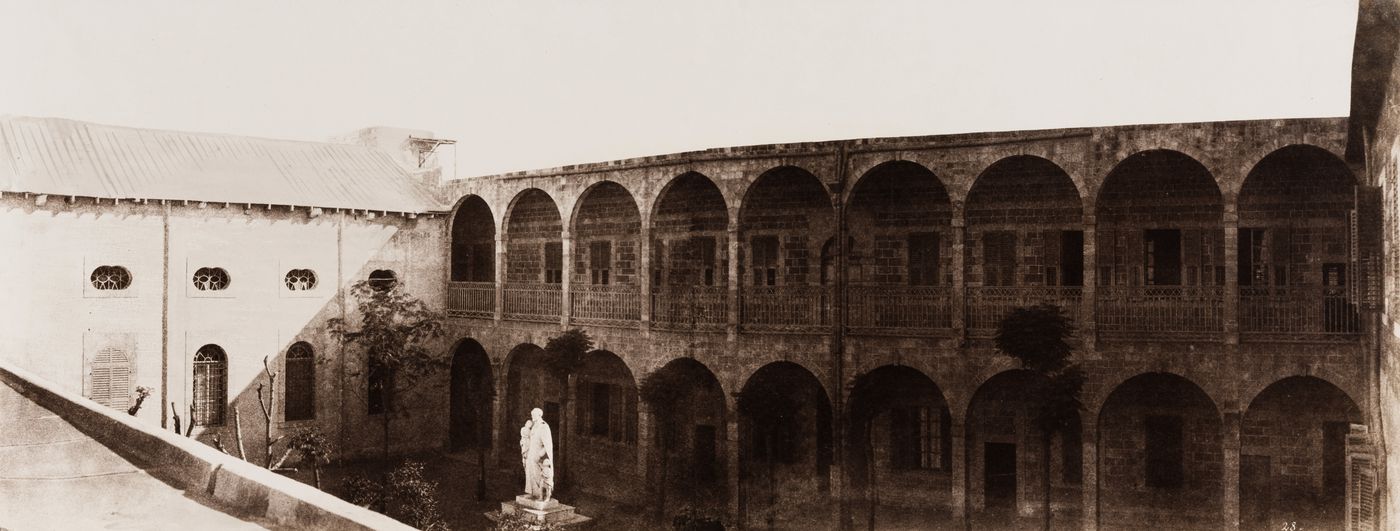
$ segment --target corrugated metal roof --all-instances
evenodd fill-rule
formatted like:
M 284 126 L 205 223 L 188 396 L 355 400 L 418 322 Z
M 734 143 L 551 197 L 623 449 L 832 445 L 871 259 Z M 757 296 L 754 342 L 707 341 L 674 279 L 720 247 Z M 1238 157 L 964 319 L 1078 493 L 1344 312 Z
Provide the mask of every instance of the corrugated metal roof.
M 364 146 L 119 127 L 56 118 L 0 117 L 0 186 L 4 191 L 124 199 L 160 199 L 307 206 L 404 212 L 425 212 L 445 210 L 430 190 L 397 164 L 389 154 Z

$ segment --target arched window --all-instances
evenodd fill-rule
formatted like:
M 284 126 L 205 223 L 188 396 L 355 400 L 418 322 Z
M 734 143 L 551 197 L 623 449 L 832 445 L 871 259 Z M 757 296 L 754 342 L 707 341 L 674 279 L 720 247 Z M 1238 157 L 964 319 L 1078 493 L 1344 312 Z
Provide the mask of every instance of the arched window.
M 223 268 L 215 267 L 200 267 L 194 274 L 192 280 L 194 286 L 197 290 L 204 291 L 216 291 L 226 289 L 230 283 L 230 279 L 229 275 Z
M 125 290 L 130 286 L 132 279 L 131 275 L 127 269 L 121 266 L 103 265 L 94 269 L 90 276 L 90 280 L 95 289 L 102 290 Z
M 386 269 L 381 269 L 371 272 L 368 278 L 370 285 L 374 288 L 381 291 L 386 291 L 392 288 L 397 282 L 397 277 L 394 271 Z
M 314 271 L 307 269 L 292 269 L 285 274 L 284 282 L 288 290 L 293 291 L 305 291 L 313 289 L 317 286 L 317 277 Z
M 223 350 L 217 345 L 210 344 L 201 347 L 194 356 L 193 392 L 194 418 L 190 422 L 200 425 L 211 426 L 223 425 L 227 398 L 227 359 Z
M 297 342 L 288 349 L 285 361 L 285 375 L 284 420 L 288 421 L 313 419 L 315 415 L 315 370 L 313 349 L 305 342 Z

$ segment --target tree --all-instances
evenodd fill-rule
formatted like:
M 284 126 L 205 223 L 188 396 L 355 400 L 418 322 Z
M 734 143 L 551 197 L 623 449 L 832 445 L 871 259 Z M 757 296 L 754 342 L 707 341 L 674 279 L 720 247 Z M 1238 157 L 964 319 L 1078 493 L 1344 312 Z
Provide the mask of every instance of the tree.
M 380 512 L 411 526 L 426 531 L 449 531 L 447 526 L 438 508 L 437 483 L 424 478 L 424 463 L 409 460 L 402 463 L 385 477 L 382 482 L 377 482 L 363 475 L 352 475 L 346 479 L 343 487 L 345 499 L 354 504 L 372 508 L 378 506 Z
M 569 378 L 580 369 L 587 354 L 593 351 L 594 343 L 586 331 L 575 328 L 563 332 L 549 339 L 544 347 L 546 368 L 555 379 L 559 389 L 568 389 Z M 564 435 L 569 432 L 568 415 L 561 415 L 559 430 L 561 442 L 568 440 Z M 565 392 L 561 407 L 568 412 L 569 393 Z M 560 458 L 567 458 L 567 447 L 560 452 Z M 565 466 L 555 467 L 561 471 L 569 469 Z M 556 479 L 562 484 L 564 480 L 562 475 Z
M 668 454 L 673 441 L 677 436 L 676 425 L 680 415 L 679 406 L 689 384 L 677 370 L 663 369 L 647 374 L 641 381 L 640 390 L 641 398 L 649 407 L 657 429 L 657 439 L 659 443 L 660 463 L 659 469 L 660 483 L 658 494 L 658 519 L 664 518 L 667 490 Z
M 1050 466 L 1051 442 L 1054 433 L 1063 433 L 1075 425 L 1082 406 L 1080 398 L 1085 377 L 1078 364 L 1070 361 L 1073 349 L 1066 340 L 1075 332 L 1071 321 L 1058 306 L 1043 303 L 1031 307 L 1015 309 L 998 322 L 994 345 L 1004 354 L 1019 360 L 1023 368 L 1042 376 L 1042 383 L 1034 389 L 1026 390 L 1036 403 L 1035 417 L 1043 448 L 1044 529 L 1049 530 L 1052 521 Z
M 350 293 L 357 301 L 358 327 L 353 327 L 340 317 L 328 320 L 328 330 L 346 344 L 355 346 L 365 354 L 370 395 L 377 394 L 382 403 L 383 455 L 388 458 L 391 438 L 391 420 L 396 411 L 403 411 L 395 399 L 400 391 L 407 393 L 414 388 L 426 377 L 446 365 L 446 361 L 425 346 L 443 335 L 443 314 L 430 308 L 422 301 L 403 292 L 400 283 L 362 280 L 351 286 Z

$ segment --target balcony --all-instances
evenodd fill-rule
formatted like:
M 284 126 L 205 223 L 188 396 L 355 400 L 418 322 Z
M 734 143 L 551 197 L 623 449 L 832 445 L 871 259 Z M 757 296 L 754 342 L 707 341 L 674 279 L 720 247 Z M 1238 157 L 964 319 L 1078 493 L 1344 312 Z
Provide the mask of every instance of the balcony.
M 864 333 L 897 334 L 907 333 L 920 334 L 950 330 L 952 326 L 952 289 L 948 287 L 932 286 L 851 286 L 849 290 L 849 303 L 848 324 L 853 330 Z
M 492 319 L 495 313 L 495 284 L 491 282 L 449 282 L 447 292 L 447 313 L 452 316 Z
M 583 285 L 571 287 L 571 307 L 572 321 L 578 323 L 611 326 L 627 326 L 634 327 L 639 324 L 641 313 L 642 299 L 639 287 L 628 285 Z
M 1307 286 L 1287 286 L 1261 287 L 1241 286 L 1239 309 L 1240 332 L 1243 339 L 1275 341 L 1348 341 L 1358 338 L 1361 326 L 1358 308 L 1345 287 Z
M 1042 303 L 1053 304 L 1063 309 L 1065 314 L 1074 320 L 1078 318 L 1083 291 L 1081 287 L 1036 286 L 1038 287 L 968 287 L 966 297 L 968 335 L 982 337 L 989 337 L 995 334 L 998 322 L 1013 310 Z
M 720 286 L 674 286 L 653 289 L 651 305 L 652 328 L 666 330 L 708 330 L 723 329 L 727 323 L 727 288 Z
M 507 284 L 504 289 L 503 306 L 503 318 L 508 320 L 546 322 L 559 322 L 561 318 L 562 291 L 560 284 Z
M 1098 331 L 1103 335 L 1123 338 L 1140 337 L 1166 337 L 1189 338 L 1213 337 L 1223 333 L 1224 288 L 1217 286 L 1206 287 L 1194 286 L 1105 286 L 1097 288 L 1096 305 Z
M 832 291 L 826 286 L 793 285 L 789 286 L 752 286 L 743 288 L 741 299 L 741 323 L 745 329 L 765 331 L 819 331 L 831 325 Z

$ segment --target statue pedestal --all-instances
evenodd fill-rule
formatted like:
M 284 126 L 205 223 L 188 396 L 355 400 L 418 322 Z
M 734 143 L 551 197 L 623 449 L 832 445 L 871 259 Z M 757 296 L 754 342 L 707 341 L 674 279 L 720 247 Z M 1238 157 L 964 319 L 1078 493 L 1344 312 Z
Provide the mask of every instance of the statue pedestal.
M 590 522 L 591 518 L 575 513 L 575 507 L 562 504 L 554 499 L 545 502 L 523 495 L 518 495 L 514 500 L 501 503 L 501 513 L 506 515 L 522 513 L 533 516 L 535 521 L 552 523 L 563 526 L 573 526 Z

